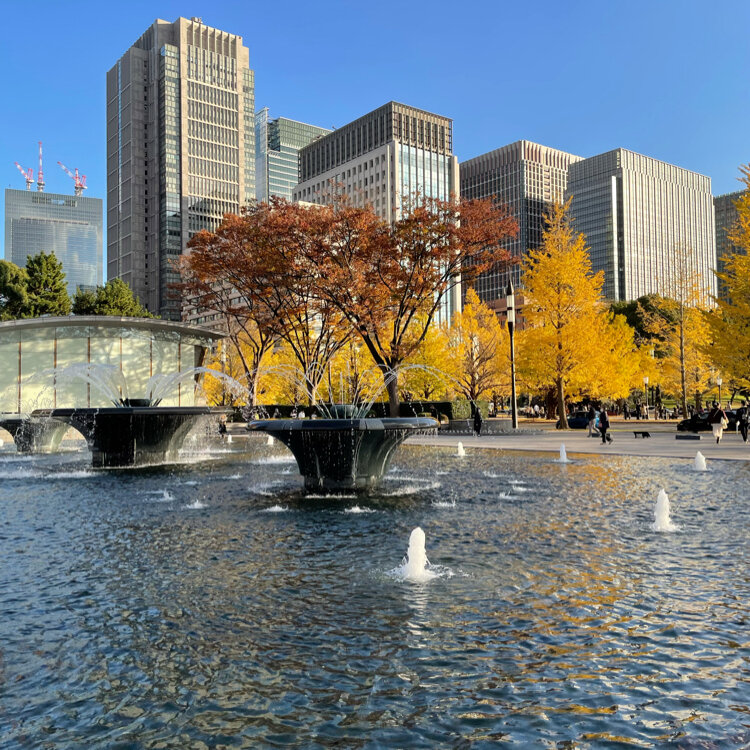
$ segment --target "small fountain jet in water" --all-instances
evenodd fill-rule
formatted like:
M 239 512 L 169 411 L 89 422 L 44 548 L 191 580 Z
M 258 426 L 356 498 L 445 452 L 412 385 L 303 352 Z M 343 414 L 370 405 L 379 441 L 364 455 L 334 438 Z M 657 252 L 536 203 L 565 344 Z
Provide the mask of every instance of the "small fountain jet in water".
M 457 445 L 457 453 L 456 455 L 461 458 L 465 457 L 466 454 L 464 449 L 463 444 L 460 440 Z
M 567 463 L 572 462 L 567 457 L 565 444 L 561 444 L 560 449 L 558 463 Z
M 694 469 L 697 471 L 707 471 L 706 459 L 699 450 L 696 454 L 694 462 Z
M 679 528 L 671 522 L 670 515 L 670 504 L 669 497 L 663 488 L 659 491 L 654 510 L 654 522 L 651 527 L 653 531 L 671 532 L 675 531 Z
M 438 574 L 428 569 L 429 561 L 426 556 L 425 539 L 425 534 L 421 527 L 416 527 L 410 534 L 407 556 L 405 557 L 399 572 L 403 579 L 414 582 L 425 582 L 437 576 Z

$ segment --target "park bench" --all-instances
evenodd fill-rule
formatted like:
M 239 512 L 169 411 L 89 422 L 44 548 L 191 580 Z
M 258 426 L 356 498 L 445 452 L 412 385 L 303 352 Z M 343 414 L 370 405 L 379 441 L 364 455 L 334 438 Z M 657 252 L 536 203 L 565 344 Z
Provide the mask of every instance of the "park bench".
M 643 438 L 650 438 L 650 432 L 646 430 L 634 430 L 633 433 L 636 439 L 639 435 Z

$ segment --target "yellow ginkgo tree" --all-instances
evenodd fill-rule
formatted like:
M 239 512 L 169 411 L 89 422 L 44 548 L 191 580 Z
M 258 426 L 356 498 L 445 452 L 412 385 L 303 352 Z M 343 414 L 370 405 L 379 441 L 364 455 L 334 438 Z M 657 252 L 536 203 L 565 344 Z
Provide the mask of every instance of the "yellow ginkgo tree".
M 547 224 L 540 248 L 529 251 L 524 262 L 522 281 L 525 303 L 523 311 L 526 327 L 519 336 L 517 360 L 520 377 L 540 390 L 554 388 L 557 396 L 557 408 L 561 427 L 567 428 L 566 399 L 583 393 L 604 398 L 616 398 L 627 395 L 638 372 L 638 354 L 633 339 L 633 331 L 620 316 L 613 316 L 602 298 L 603 274 L 593 272 L 584 236 L 574 232 L 570 224 L 569 203 L 552 205 L 546 218 Z
M 510 377 L 508 357 L 509 349 L 507 334 L 500 324 L 494 311 L 481 301 L 474 289 L 470 288 L 467 292 L 462 312 L 454 315 L 449 331 L 449 346 L 447 360 L 451 371 L 454 375 L 457 390 L 468 400 L 474 402 L 490 394 L 507 390 Z

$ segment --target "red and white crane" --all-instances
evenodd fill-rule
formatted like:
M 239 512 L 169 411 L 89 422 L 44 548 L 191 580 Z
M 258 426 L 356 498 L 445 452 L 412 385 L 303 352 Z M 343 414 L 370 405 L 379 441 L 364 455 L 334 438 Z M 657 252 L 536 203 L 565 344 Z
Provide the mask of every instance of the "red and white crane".
M 37 177 L 37 189 L 39 192 L 43 192 L 45 185 L 43 174 L 42 163 L 42 142 L 40 141 L 38 142 L 39 150 L 39 167 Z
M 63 169 L 70 178 L 74 180 L 74 194 L 77 196 L 82 196 L 83 190 L 87 188 L 86 181 L 86 175 L 80 175 L 77 166 L 73 172 L 60 161 L 57 161 L 58 165 Z
M 26 189 L 30 190 L 33 183 L 33 168 L 26 170 L 16 161 L 15 164 L 24 177 L 26 181 Z

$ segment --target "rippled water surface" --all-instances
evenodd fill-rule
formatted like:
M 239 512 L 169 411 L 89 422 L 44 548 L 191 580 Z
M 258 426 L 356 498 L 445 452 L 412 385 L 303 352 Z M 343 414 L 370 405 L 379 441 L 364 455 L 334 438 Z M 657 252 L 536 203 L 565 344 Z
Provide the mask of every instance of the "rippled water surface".
M 571 464 L 555 463 L 555 456 L 472 450 L 459 459 L 453 449 L 402 446 L 377 495 L 304 498 L 295 464 L 284 448 L 255 438 L 192 464 L 122 472 L 92 472 L 86 453 L 22 459 L 4 447 L 0 459 L 0 748 L 198 748 L 317 747 L 367 748 L 614 747 L 734 748 L 750 746 L 750 579 L 748 567 L 749 464 L 713 462 L 706 474 L 692 471 L 692 461 L 574 456 Z M 428 556 L 438 575 L 427 583 L 408 583 L 395 575 L 415 526 L 425 529 Z M 675 533 L 652 532 L 654 503 L 661 487 L 669 493 Z

